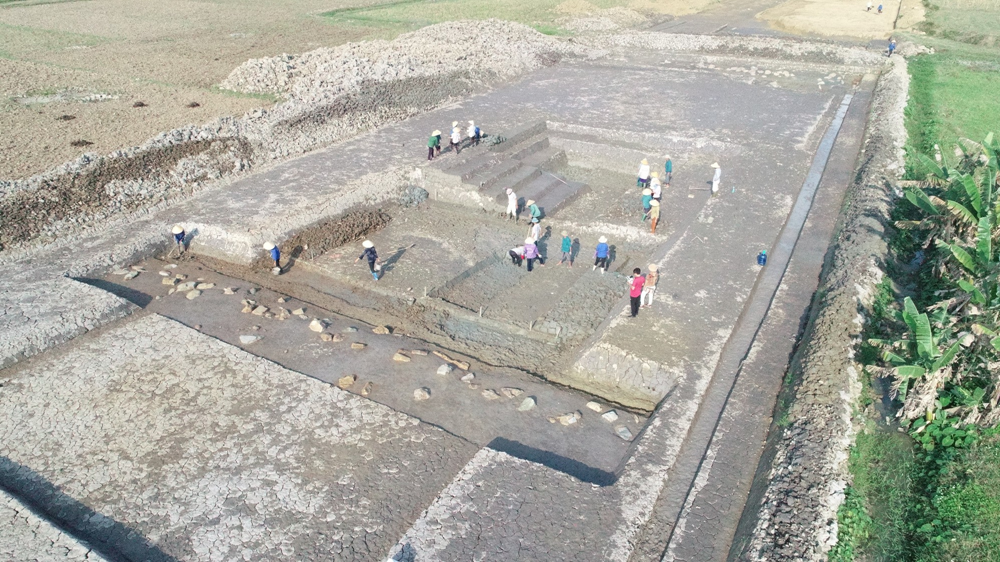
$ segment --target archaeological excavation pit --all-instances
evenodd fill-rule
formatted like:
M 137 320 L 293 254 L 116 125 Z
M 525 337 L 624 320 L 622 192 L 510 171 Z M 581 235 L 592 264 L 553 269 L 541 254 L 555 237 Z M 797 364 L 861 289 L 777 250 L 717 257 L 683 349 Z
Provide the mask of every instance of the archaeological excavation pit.
M 217 419 L 184 430 L 194 452 L 211 459 L 211 470 L 185 472 L 186 500 L 232 477 L 251 490 L 294 489 L 301 495 L 275 509 L 305 527 L 287 531 L 286 549 L 311 554 L 329 537 L 371 559 L 419 545 L 434 559 L 466 559 L 480 547 L 461 540 L 427 539 L 441 526 L 466 537 L 458 512 L 482 525 L 515 525 L 525 537 L 555 520 L 542 509 L 518 519 L 517 502 L 571 511 L 576 519 L 531 550 L 533 559 L 586 559 L 581 551 L 623 561 L 638 548 L 661 549 L 670 534 L 645 525 L 676 520 L 737 375 L 748 361 L 769 360 L 767 373 L 781 378 L 789 353 L 751 350 L 762 333 L 783 343 L 794 341 L 799 325 L 772 334 L 764 321 L 770 313 L 797 320 L 810 304 L 778 290 L 804 239 L 811 264 L 820 263 L 829 238 L 811 224 L 837 214 L 862 138 L 877 74 L 866 62 L 811 53 L 806 61 L 774 52 L 674 52 L 650 39 L 638 49 L 605 44 L 611 56 L 562 60 L 486 92 L 423 112 L 245 177 L 139 219 L 141 242 L 112 240 L 98 267 L 72 264 L 59 270 L 57 289 L 68 285 L 95 301 L 125 298 L 93 323 L 111 325 L 63 345 L 62 356 L 20 349 L 5 396 L 16 396 L 28 378 L 55 382 L 75 364 L 116 379 L 79 392 L 94 404 L 132 384 L 142 398 L 128 410 L 134 427 L 158 428 L 142 411 L 175 413 L 178 421 L 218 409 Z M 130 504 L 130 497 L 160 497 L 139 484 L 90 501 L 162 540 L 164 550 L 179 558 L 209 548 L 184 539 L 212 526 L 201 513 L 170 528 L 156 510 Z M 529 233 L 524 211 L 518 224 L 503 218 L 507 187 L 541 206 L 545 263 L 529 273 L 506 256 Z M 667 153 L 675 166 L 655 234 L 643 219 L 635 174 L 642 158 L 663 176 Z M 474 118 L 487 134 L 482 143 L 426 161 L 426 136 L 433 130 Z M 661 274 L 653 305 L 628 318 L 627 275 L 656 262 Z M 239 463 L 197 437 L 241 424 Z M 189 452 L 165 434 L 155 480 Z M 378 282 L 358 259 L 363 238 L 373 241 L 384 266 Z M 176 223 L 188 228 L 188 253 L 173 257 L 163 235 Z M 593 269 L 595 244 L 607 236 L 612 255 L 607 273 Z M 273 276 L 262 245 L 272 240 L 282 249 L 284 272 Z M 234 516 L 263 504 L 218 497 L 219 509 Z M 99 368 L 104 347 L 129 357 L 126 367 Z M 573 268 L 559 264 L 561 232 L 572 237 Z M 712 162 L 722 165 L 722 190 L 711 196 Z M 772 409 L 762 402 L 742 414 L 766 421 Z M 134 374 L 170 370 L 162 387 Z M 123 456 L 133 444 L 116 439 L 109 456 Z M 762 249 L 773 257 L 765 269 L 755 261 Z M 177 345 L 148 344 L 162 333 Z M 54 464 L 36 469 L 48 479 L 58 469 Z M 45 446 L 57 450 L 63 434 L 54 434 Z M 263 552 L 281 550 L 254 535 Z M 185 369 L 208 364 L 188 381 Z M 808 276 L 793 278 L 802 287 L 816 281 Z

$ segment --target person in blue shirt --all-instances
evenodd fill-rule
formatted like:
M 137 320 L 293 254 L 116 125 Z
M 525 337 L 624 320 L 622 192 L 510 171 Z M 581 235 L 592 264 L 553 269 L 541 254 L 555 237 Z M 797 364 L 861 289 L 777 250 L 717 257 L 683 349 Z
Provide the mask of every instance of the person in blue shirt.
M 263 248 L 269 252 L 270 256 L 274 263 L 274 268 L 280 269 L 280 251 L 276 245 L 270 242 L 264 244 Z
M 365 240 L 362 244 L 364 249 L 362 254 L 354 262 L 356 263 L 363 258 L 367 259 L 370 269 L 372 275 L 374 280 L 378 281 L 379 277 L 378 273 L 379 267 L 377 264 L 379 259 L 373 243 L 369 240 Z
M 180 225 L 178 224 L 173 226 L 172 230 L 171 230 L 175 244 L 175 248 L 178 252 L 178 255 L 183 254 L 185 249 L 184 242 L 186 235 L 185 229 Z M 173 252 L 171 250 L 171 255 Z
M 600 266 L 602 269 L 602 275 L 606 272 L 608 267 L 609 247 L 607 243 L 607 238 L 601 235 L 595 253 L 595 263 L 592 270 L 596 270 Z
M 896 48 L 896 40 L 891 38 L 888 45 L 888 56 L 891 57 L 894 52 Z

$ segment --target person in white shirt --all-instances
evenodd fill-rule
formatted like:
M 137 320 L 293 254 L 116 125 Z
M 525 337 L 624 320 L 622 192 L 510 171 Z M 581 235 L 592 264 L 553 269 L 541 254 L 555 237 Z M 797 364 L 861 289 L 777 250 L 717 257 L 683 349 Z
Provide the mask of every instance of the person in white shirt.
M 480 129 L 475 125 L 474 121 L 470 120 L 469 125 L 467 130 L 467 134 L 470 139 L 470 146 L 478 145 L 481 135 Z
M 662 188 L 658 172 L 651 172 L 651 180 L 650 187 L 652 194 L 652 199 L 656 201 L 660 201 L 661 199 Z
M 516 224 L 518 220 L 518 196 L 511 188 L 507 188 L 506 190 L 508 201 L 505 217 L 508 217 L 514 219 Z
M 643 159 L 640 164 L 637 182 L 637 186 L 648 187 L 650 182 L 650 167 L 647 159 Z
M 461 129 L 458 126 L 458 121 L 454 121 L 452 125 L 450 145 L 451 144 L 457 155 L 460 151 L 460 143 L 462 139 Z
M 712 186 L 711 191 L 713 195 L 717 193 L 719 189 L 721 177 L 721 169 L 718 163 L 716 162 L 710 166 L 715 169 L 714 174 L 712 181 Z

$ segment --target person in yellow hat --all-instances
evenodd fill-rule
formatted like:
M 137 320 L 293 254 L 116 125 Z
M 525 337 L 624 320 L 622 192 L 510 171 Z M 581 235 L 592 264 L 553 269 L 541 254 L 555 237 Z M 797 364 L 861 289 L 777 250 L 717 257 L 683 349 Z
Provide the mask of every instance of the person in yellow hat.
M 660 216 L 660 202 L 653 199 L 650 203 L 651 206 L 647 216 L 651 219 L 651 233 L 655 234 L 655 230 Z
M 640 186 L 644 188 L 649 186 L 650 178 L 650 167 L 647 159 L 644 158 L 641 162 L 638 173 L 637 186 Z
M 643 308 L 647 308 L 651 306 L 658 281 L 658 266 L 655 264 L 648 264 L 647 272 L 640 297 L 640 306 Z M 648 299 L 648 305 L 646 302 Z
M 460 151 L 460 145 L 462 138 L 462 133 L 458 121 L 454 121 L 452 124 L 450 143 L 451 147 L 455 150 L 456 156 Z

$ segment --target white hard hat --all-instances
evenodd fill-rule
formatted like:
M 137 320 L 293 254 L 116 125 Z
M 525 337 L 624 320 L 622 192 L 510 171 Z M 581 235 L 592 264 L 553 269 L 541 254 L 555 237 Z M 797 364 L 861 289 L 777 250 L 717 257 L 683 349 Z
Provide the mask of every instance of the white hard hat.
M 181 225 L 177 224 L 178 225 L 174 225 L 171 231 L 174 234 L 180 234 L 184 232 L 184 228 Z
M 672 159 L 671 158 L 669 154 L 665 154 L 667 155 L 664 155 L 664 159 L 668 160 Z
M 271 250 L 275 248 L 275 244 L 271 242 L 267 242 L 263 244 L 263 249 L 267 250 Z
M 468 122 L 470 125 L 474 125 L 474 121 L 473 120 L 469 120 Z
M 370 240 L 366 240 L 362 242 L 362 246 L 365 248 L 371 248 L 375 245 Z
M 607 242 L 607 238 L 603 236 L 602 235 L 599 239 L 599 243 L 605 243 Z

